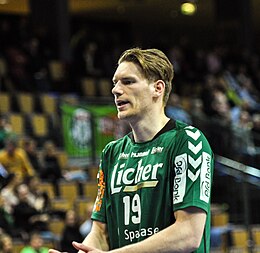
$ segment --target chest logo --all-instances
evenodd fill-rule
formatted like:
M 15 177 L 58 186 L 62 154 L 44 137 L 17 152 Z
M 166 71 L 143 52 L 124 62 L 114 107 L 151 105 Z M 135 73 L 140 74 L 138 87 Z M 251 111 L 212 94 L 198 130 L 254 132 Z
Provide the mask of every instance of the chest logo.
M 127 192 L 134 192 L 141 188 L 155 187 L 158 183 L 157 174 L 158 169 L 163 167 L 163 163 L 150 164 L 142 165 L 143 161 L 142 159 L 138 161 L 137 166 L 136 168 L 125 168 L 126 164 L 126 163 L 119 164 L 119 163 L 116 164 L 113 169 L 111 181 L 111 193 L 113 194 L 118 193 L 122 191 Z

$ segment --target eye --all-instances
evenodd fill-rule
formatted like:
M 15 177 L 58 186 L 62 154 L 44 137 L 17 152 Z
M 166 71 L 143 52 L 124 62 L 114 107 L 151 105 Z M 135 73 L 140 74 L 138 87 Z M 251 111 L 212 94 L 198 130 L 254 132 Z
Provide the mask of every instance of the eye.
M 125 85 L 127 85 L 135 83 L 135 80 L 134 79 L 126 78 L 124 79 L 122 79 L 122 83 Z

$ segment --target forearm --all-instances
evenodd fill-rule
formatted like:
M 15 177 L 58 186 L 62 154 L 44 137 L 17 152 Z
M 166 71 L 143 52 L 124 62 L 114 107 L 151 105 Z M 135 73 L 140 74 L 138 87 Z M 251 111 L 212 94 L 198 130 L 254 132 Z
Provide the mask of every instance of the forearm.
M 109 246 L 108 239 L 106 231 L 106 226 L 99 223 L 99 225 L 93 223 L 93 226 L 91 231 L 84 240 L 83 243 L 85 245 L 95 248 L 105 251 L 107 251 L 109 250 Z M 82 252 L 81 250 L 80 252 Z
M 116 251 L 111 251 L 114 253 L 139 253 L 137 252 L 148 253 L 157 252 L 164 253 L 168 252 L 175 253 L 191 252 L 196 249 L 196 248 L 192 240 L 193 240 L 192 234 L 183 229 L 176 233 L 176 231 L 173 227 L 169 227 L 164 230 L 145 240 L 139 243 L 133 244 L 121 249 L 122 250 Z M 177 236 L 169 236 L 173 234 Z
M 177 221 L 172 225 L 157 233 L 143 241 L 117 249 L 110 252 L 112 253 L 154 253 L 169 253 L 167 252 L 176 253 L 185 253 L 192 252 L 198 248 L 200 244 L 203 232 L 205 220 L 205 214 L 200 214 L 204 217 L 200 218 L 197 216 L 190 217 L 189 219 L 185 219 Z

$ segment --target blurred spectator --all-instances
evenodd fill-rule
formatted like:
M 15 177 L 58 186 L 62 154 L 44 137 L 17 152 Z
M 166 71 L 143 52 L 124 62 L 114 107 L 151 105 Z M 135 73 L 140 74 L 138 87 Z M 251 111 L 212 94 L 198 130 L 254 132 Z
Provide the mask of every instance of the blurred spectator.
M 0 252 L 3 253 L 14 253 L 13 248 L 13 244 L 12 237 L 7 234 L 0 234 Z
M 8 176 L 8 172 L 7 171 L 3 166 L 4 165 L 0 164 L 0 188 L 1 190 L 3 186 L 4 187 Z
M 192 124 L 191 116 L 189 114 L 182 106 L 180 96 L 174 93 L 171 93 L 170 96 L 168 104 L 166 108 L 166 115 L 171 118 L 177 120 L 179 120 L 188 124 Z
M 205 78 L 200 94 L 200 98 L 203 104 L 204 111 L 207 117 L 210 116 L 212 116 L 213 112 L 212 105 L 213 94 L 215 89 L 216 89 L 217 84 L 217 80 L 215 76 L 213 75 L 206 75 Z
M 212 114 L 209 118 L 209 122 L 207 130 L 209 141 L 211 145 L 214 152 L 220 155 L 231 155 L 232 151 L 230 148 L 231 130 L 230 126 L 232 121 L 231 120 L 231 114 L 230 107 L 228 103 L 227 98 L 223 92 L 219 90 L 215 89 L 212 94 L 211 108 Z
M 252 132 L 254 144 L 255 144 L 256 154 L 254 161 L 254 166 L 258 168 L 259 168 L 260 160 L 260 114 L 258 113 L 254 114 L 253 113 L 252 120 L 253 125 L 252 128 Z
M 87 202 L 86 209 L 86 217 L 84 221 L 80 226 L 80 232 L 84 239 L 87 235 L 88 235 L 91 229 L 92 225 L 92 221 L 91 217 L 94 205 L 94 203 L 90 202 L 88 204 Z
M 50 201 L 49 197 L 47 193 L 42 191 L 39 187 L 40 185 L 40 181 L 38 177 L 34 176 L 31 176 L 26 178 L 25 183 L 28 187 L 29 192 L 28 197 L 29 202 L 38 212 L 45 213 L 49 213 L 50 209 Z
M 85 75 L 94 77 L 99 76 L 101 75 L 101 71 L 97 65 L 98 63 L 98 59 L 97 55 L 98 49 L 98 45 L 95 41 L 86 43 L 83 53 L 84 60 L 85 64 Z
M 4 231 L 2 232 L 9 234 L 7 235 L 13 236 L 14 234 L 14 222 L 12 214 L 11 214 L 6 210 L 6 206 L 4 202 L 5 200 L 0 194 L 0 230 Z
M 33 232 L 30 234 L 29 245 L 24 247 L 20 252 L 21 253 L 48 253 L 49 248 L 42 246 L 44 245 L 44 241 L 40 234 L 37 232 Z
M 35 87 L 37 91 L 46 92 L 51 90 L 51 84 L 49 79 L 48 66 L 48 61 L 44 47 L 41 45 L 41 41 L 35 36 L 33 36 L 33 37 L 26 41 L 24 48 L 28 58 L 28 70 L 29 72 L 32 77 L 33 85 Z
M 225 124 L 230 124 L 232 121 L 230 106 L 227 99 L 226 95 L 220 90 L 216 89 L 213 91 L 211 104 L 212 112 L 211 118 L 215 118 L 220 120 Z
M 252 112 L 260 112 L 260 111 L 259 92 L 254 87 L 251 78 L 246 77 L 242 78 L 240 80 L 241 89 L 239 91 L 239 95 L 245 104 L 246 107 Z
M 25 53 L 17 46 L 9 46 L 6 51 L 7 61 L 9 66 L 10 66 L 9 70 L 9 74 L 15 89 L 15 90 L 22 91 L 27 91 L 29 92 L 36 91 L 35 87 L 32 86 L 32 77 L 28 71 L 28 68 L 29 60 Z
M 12 128 L 9 122 L 8 123 L 8 119 L 4 116 L 0 116 L 0 150 L 4 148 L 5 144 L 5 141 L 7 138 L 12 132 Z
M 24 234 L 24 236 L 28 236 L 29 233 L 35 230 L 40 231 L 48 231 L 48 223 L 49 217 L 46 213 L 38 211 L 30 202 L 30 195 L 28 187 L 26 184 L 20 184 L 17 188 L 17 193 L 18 201 L 17 205 L 14 206 L 14 212 L 13 212 L 16 229 L 20 231 L 21 234 Z
M 32 167 L 24 150 L 18 147 L 18 141 L 16 137 L 11 137 L 5 140 L 5 146 L 4 150 L 0 151 L 0 162 L 5 168 L 8 172 L 9 173 L 15 173 L 19 180 L 23 180 L 27 176 L 34 175 L 34 171 Z
M 206 134 L 207 132 L 207 121 L 208 123 L 207 117 L 204 111 L 204 108 L 202 100 L 199 98 L 195 98 L 191 100 L 191 107 L 192 109 L 190 111 L 191 120 L 193 125 L 194 126 L 198 128 L 204 133 Z
M 55 183 L 60 179 L 63 177 L 62 174 L 61 168 L 59 162 L 58 155 L 58 151 L 53 141 L 49 140 L 43 144 L 42 160 L 43 158 L 43 169 L 42 176 L 41 174 L 42 179 L 47 179 Z
M 252 132 L 254 140 L 255 146 L 259 148 L 260 148 L 260 114 L 257 113 L 252 116 L 253 127 L 252 125 Z
M 62 171 L 59 163 L 58 156 L 58 151 L 53 141 L 49 140 L 43 144 L 42 161 L 43 159 L 43 169 L 41 175 L 41 179 L 44 180 L 50 181 L 53 185 L 55 189 L 57 195 L 59 195 L 59 192 L 58 181 L 63 178 Z
M 233 136 L 232 141 L 234 154 L 234 158 L 239 161 L 243 163 L 247 163 L 250 161 L 252 165 L 252 160 L 254 157 L 256 153 L 252 132 L 252 126 L 253 126 L 251 117 L 248 111 L 243 110 L 240 114 L 239 122 L 237 124 L 233 124 L 232 127 L 232 132 Z
M 42 172 L 42 167 L 37 150 L 37 145 L 36 140 L 33 139 L 33 138 L 27 137 L 29 138 L 25 138 L 22 142 L 22 146 L 25 151 L 30 162 L 35 172 L 38 176 L 40 176 Z
M 79 252 L 72 246 L 72 242 L 75 241 L 81 241 L 85 238 L 81 235 L 79 228 L 80 228 L 79 222 L 79 218 L 74 210 L 68 210 L 66 213 L 65 221 L 65 225 L 64 229 L 62 233 L 60 244 L 61 248 L 62 251 L 67 252 L 73 253 L 74 252 Z
M 218 51 L 219 51 L 217 47 L 216 49 L 209 52 L 206 56 L 206 64 L 208 72 L 212 74 L 216 74 L 220 72 L 222 68 L 222 61 Z
M 15 173 L 10 173 L 7 177 L 4 185 L 1 191 L 1 195 L 4 200 L 4 208 L 9 214 L 13 214 L 13 207 L 18 203 L 18 199 L 16 193 L 16 188 L 20 182 L 18 179 L 18 178 Z

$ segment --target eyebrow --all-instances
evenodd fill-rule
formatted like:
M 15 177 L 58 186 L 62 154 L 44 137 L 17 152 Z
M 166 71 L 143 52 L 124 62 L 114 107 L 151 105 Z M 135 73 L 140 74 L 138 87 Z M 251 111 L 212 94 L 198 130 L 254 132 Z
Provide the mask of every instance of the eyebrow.
M 125 76 L 127 77 L 118 78 L 120 79 L 113 78 L 112 81 L 114 84 L 120 80 L 123 82 L 126 81 L 132 80 L 136 80 L 136 78 L 132 76 Z

